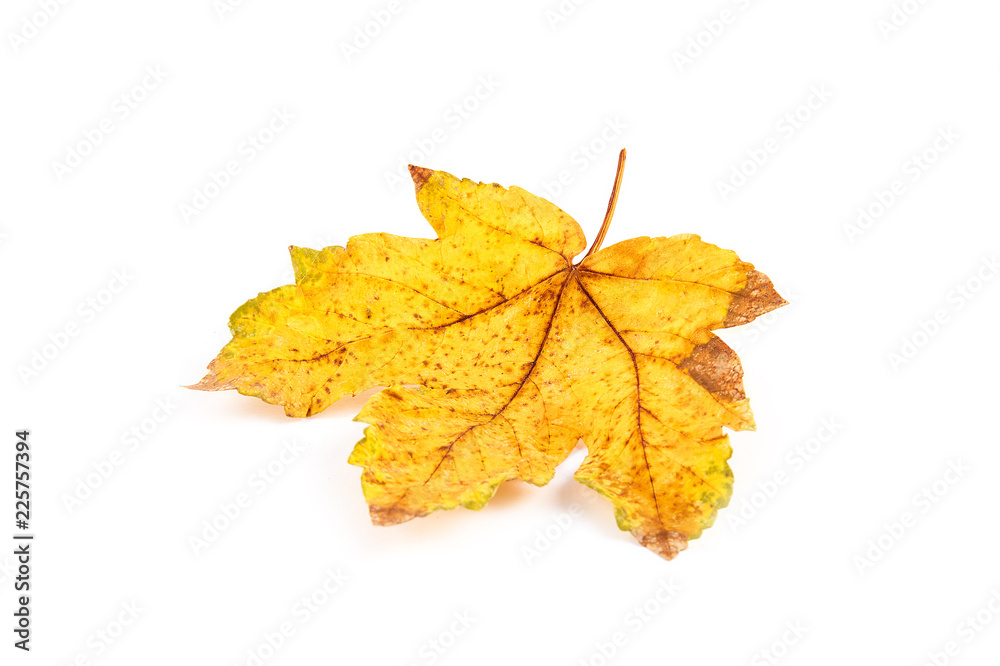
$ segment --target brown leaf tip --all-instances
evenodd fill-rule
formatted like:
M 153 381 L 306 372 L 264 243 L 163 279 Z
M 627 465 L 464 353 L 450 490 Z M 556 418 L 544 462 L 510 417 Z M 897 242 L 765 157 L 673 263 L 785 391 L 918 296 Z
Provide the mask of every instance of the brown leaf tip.
M 181 387 L 193 390 L 212 391 L 230 390 L 237 388 L 232 380 L 226 381 L 222 381 L 213 373 L 211 372 L 198 382 L 198 383 Z
M 678 367 L 709 392 L 731 402 L 744 400 L 746 396 L 743 385 L 743 371 L 738 354 L 719 338 L 714 336 L 709 342 L 695 346 L 690 355 Z
M 639 542 L 643 546 L 651 550 L 665 559 L 670 560 L 676 557 L 679 553 L 687 548 L 688 544 L 688 540 L 685 535 L 675 531 L 667 530 L 653 534 L 641 533 L 633 529 L 632 534 Z
M 722 327 L 728 327 L 740 325 L 751 322 L 757 317 L 788 303 L 776 292 L 770 279 L 764 274 L 756 270 L 752 270 L 747 273 L 747 283 L 740 292 L 735 293 Z
M 389 526 L 403 523 L 425 514 L 420 514 L 412 512 L 397 506 L 383 507 L 372 505 L 369 508 L 370 518 L 373 524 L 377 526 Z
M 414 183 L 416 191 L 420 190 L 433 173 L 432 170 L 412 165 L 408 165 L 409 172 Z

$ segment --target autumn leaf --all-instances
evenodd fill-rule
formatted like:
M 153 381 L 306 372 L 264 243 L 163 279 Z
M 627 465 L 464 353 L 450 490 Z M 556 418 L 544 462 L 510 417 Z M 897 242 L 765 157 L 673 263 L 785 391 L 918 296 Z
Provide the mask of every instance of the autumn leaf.
M 736 353 L 710 331 L 742 324 L 785 303 L 766 276 L 733 254 L 687 233 L 666 238 L 636 238 L 599 250 L 614 209 L 624 161 L 623 150 L 613 194 L 599 237 L 581 262 L 572 261 L 587 245 L 579 224 L 555 205 L 520 188 L 480 183 L 411 165 L 418 205 L 438 238 L 420 239 L 377 233 L 353 236 L 344 247 L 290 248 L 296 282 L 259 295 L 234 312 L 229 323 L 233 338 L 210 364 L 207 376 L 192 389 L 232 390 L 283 406 L 288 416 L 311 416 L 338 400 L 373 387 L 388 386 L 369 400 L 355 420 L 369 424 L 348 461 L 363 468 L 362 485 L 374 524 L 393 525 L 441 509 L 484 507 L 501 483 L 512 478 L 543 486 L 581 438 L 589 453 L 574 477 L 611 501 L 619 527 L 632 533 L 641 544 L 670 559 L 711 524 L 732 493 L 731 450 L 723 425 L 737 431 L 755 428 Z

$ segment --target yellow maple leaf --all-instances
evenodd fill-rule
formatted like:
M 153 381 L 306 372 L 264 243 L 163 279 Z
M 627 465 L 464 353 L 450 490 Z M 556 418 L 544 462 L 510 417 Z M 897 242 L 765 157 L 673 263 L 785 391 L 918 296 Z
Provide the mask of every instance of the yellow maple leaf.
M 710 331 L 741 324 L 784 304 L 767 277 L 733 254 L 688 233 L 667 238 L 637 238 L 599 249 L 615 206 L 625 156 L 622 150 L 614 191 L 600 234 L 584 260 L 572 263 L 586 246 L 579 224 L 555 205 L 520 188 L 478 183 L 441 172 L 411 166 L 419 206 L 438 238 L 418 239 L 379 233 L 351 237 L 345 248 L 290 248 L 296 281 L 250 300 L 230 316 L 232 339 L 211 363 L 206 377 L 192 388 L 207 390 L 231 389 L 283 406 L 289 416 L 315 415 L 340 398 L 379 386 L 389 387 L 370 399 L 356 419 L 369 424 L 348 461 L 363 468 L 362 485 L 374 524 L 388 525 L 456 506 L 482 509 L 503 481 L 517 479 L 541 486 L 582 438 L 589 452 L 575 478 L 612 501 L 620 528 L 631 532 L 641 543 L 669 560 L 711 524 L 732 493 L 731 450 L 722 426 L 743 431 L 754 427 L 737 355 Z

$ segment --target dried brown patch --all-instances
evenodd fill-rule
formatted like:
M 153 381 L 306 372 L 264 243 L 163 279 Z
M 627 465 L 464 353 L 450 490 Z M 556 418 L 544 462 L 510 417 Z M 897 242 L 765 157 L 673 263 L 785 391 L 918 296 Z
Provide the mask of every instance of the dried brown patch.
M 639 542 L 643 546 L 651 550 L 667 560 L 671 560 L 688 547 L 688 539 L 684 534 L 670 530 L 666 530 L 653 534 L 649 534 L 641 533 L 637 530 L 632 530 L 632 534 Z
M 678 367 L 686 372 L 699 384 L 711 393 L 719 396 L 733 403 L 746 398 L 743 385 L 743 371 L 738 355 L 718 337 L 713 336 L 709 342 L 695 346 L 690 355 Z
M 377 526 L 387 526 L 399 524 L 406 522 L 421 515 L 397 506 L 383 507 L 372 505 L 369 508 L 370 518 L 373 524 Z
M 414 183 L 416 192 L 420 190 L 433 173 L 432 170 L 412 165 L 408 165 L 409 172 Z
M 728 327 L 749 323 L 759 316 L 787 304 L 786 300 L 777 293 L 770 279 L 764 274 L 756 270 L 752 270 L 747 273 L 747 281 L 745 286 L 740 292 L 736 293 L 729 307 L 723 326 Z

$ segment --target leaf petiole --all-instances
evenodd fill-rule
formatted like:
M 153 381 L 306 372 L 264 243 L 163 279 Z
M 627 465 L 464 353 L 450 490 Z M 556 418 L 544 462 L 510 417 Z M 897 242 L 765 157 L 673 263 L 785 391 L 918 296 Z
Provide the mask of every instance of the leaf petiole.
M 597 236 L 594 242 L 583 259 L 585 259 L 600 249 L 612 219 L 620 189 L 623 176 L 623 169 L 627 151 L 623 148 L 620 152 L 617 167 L 615 181 L 604 220 Z

